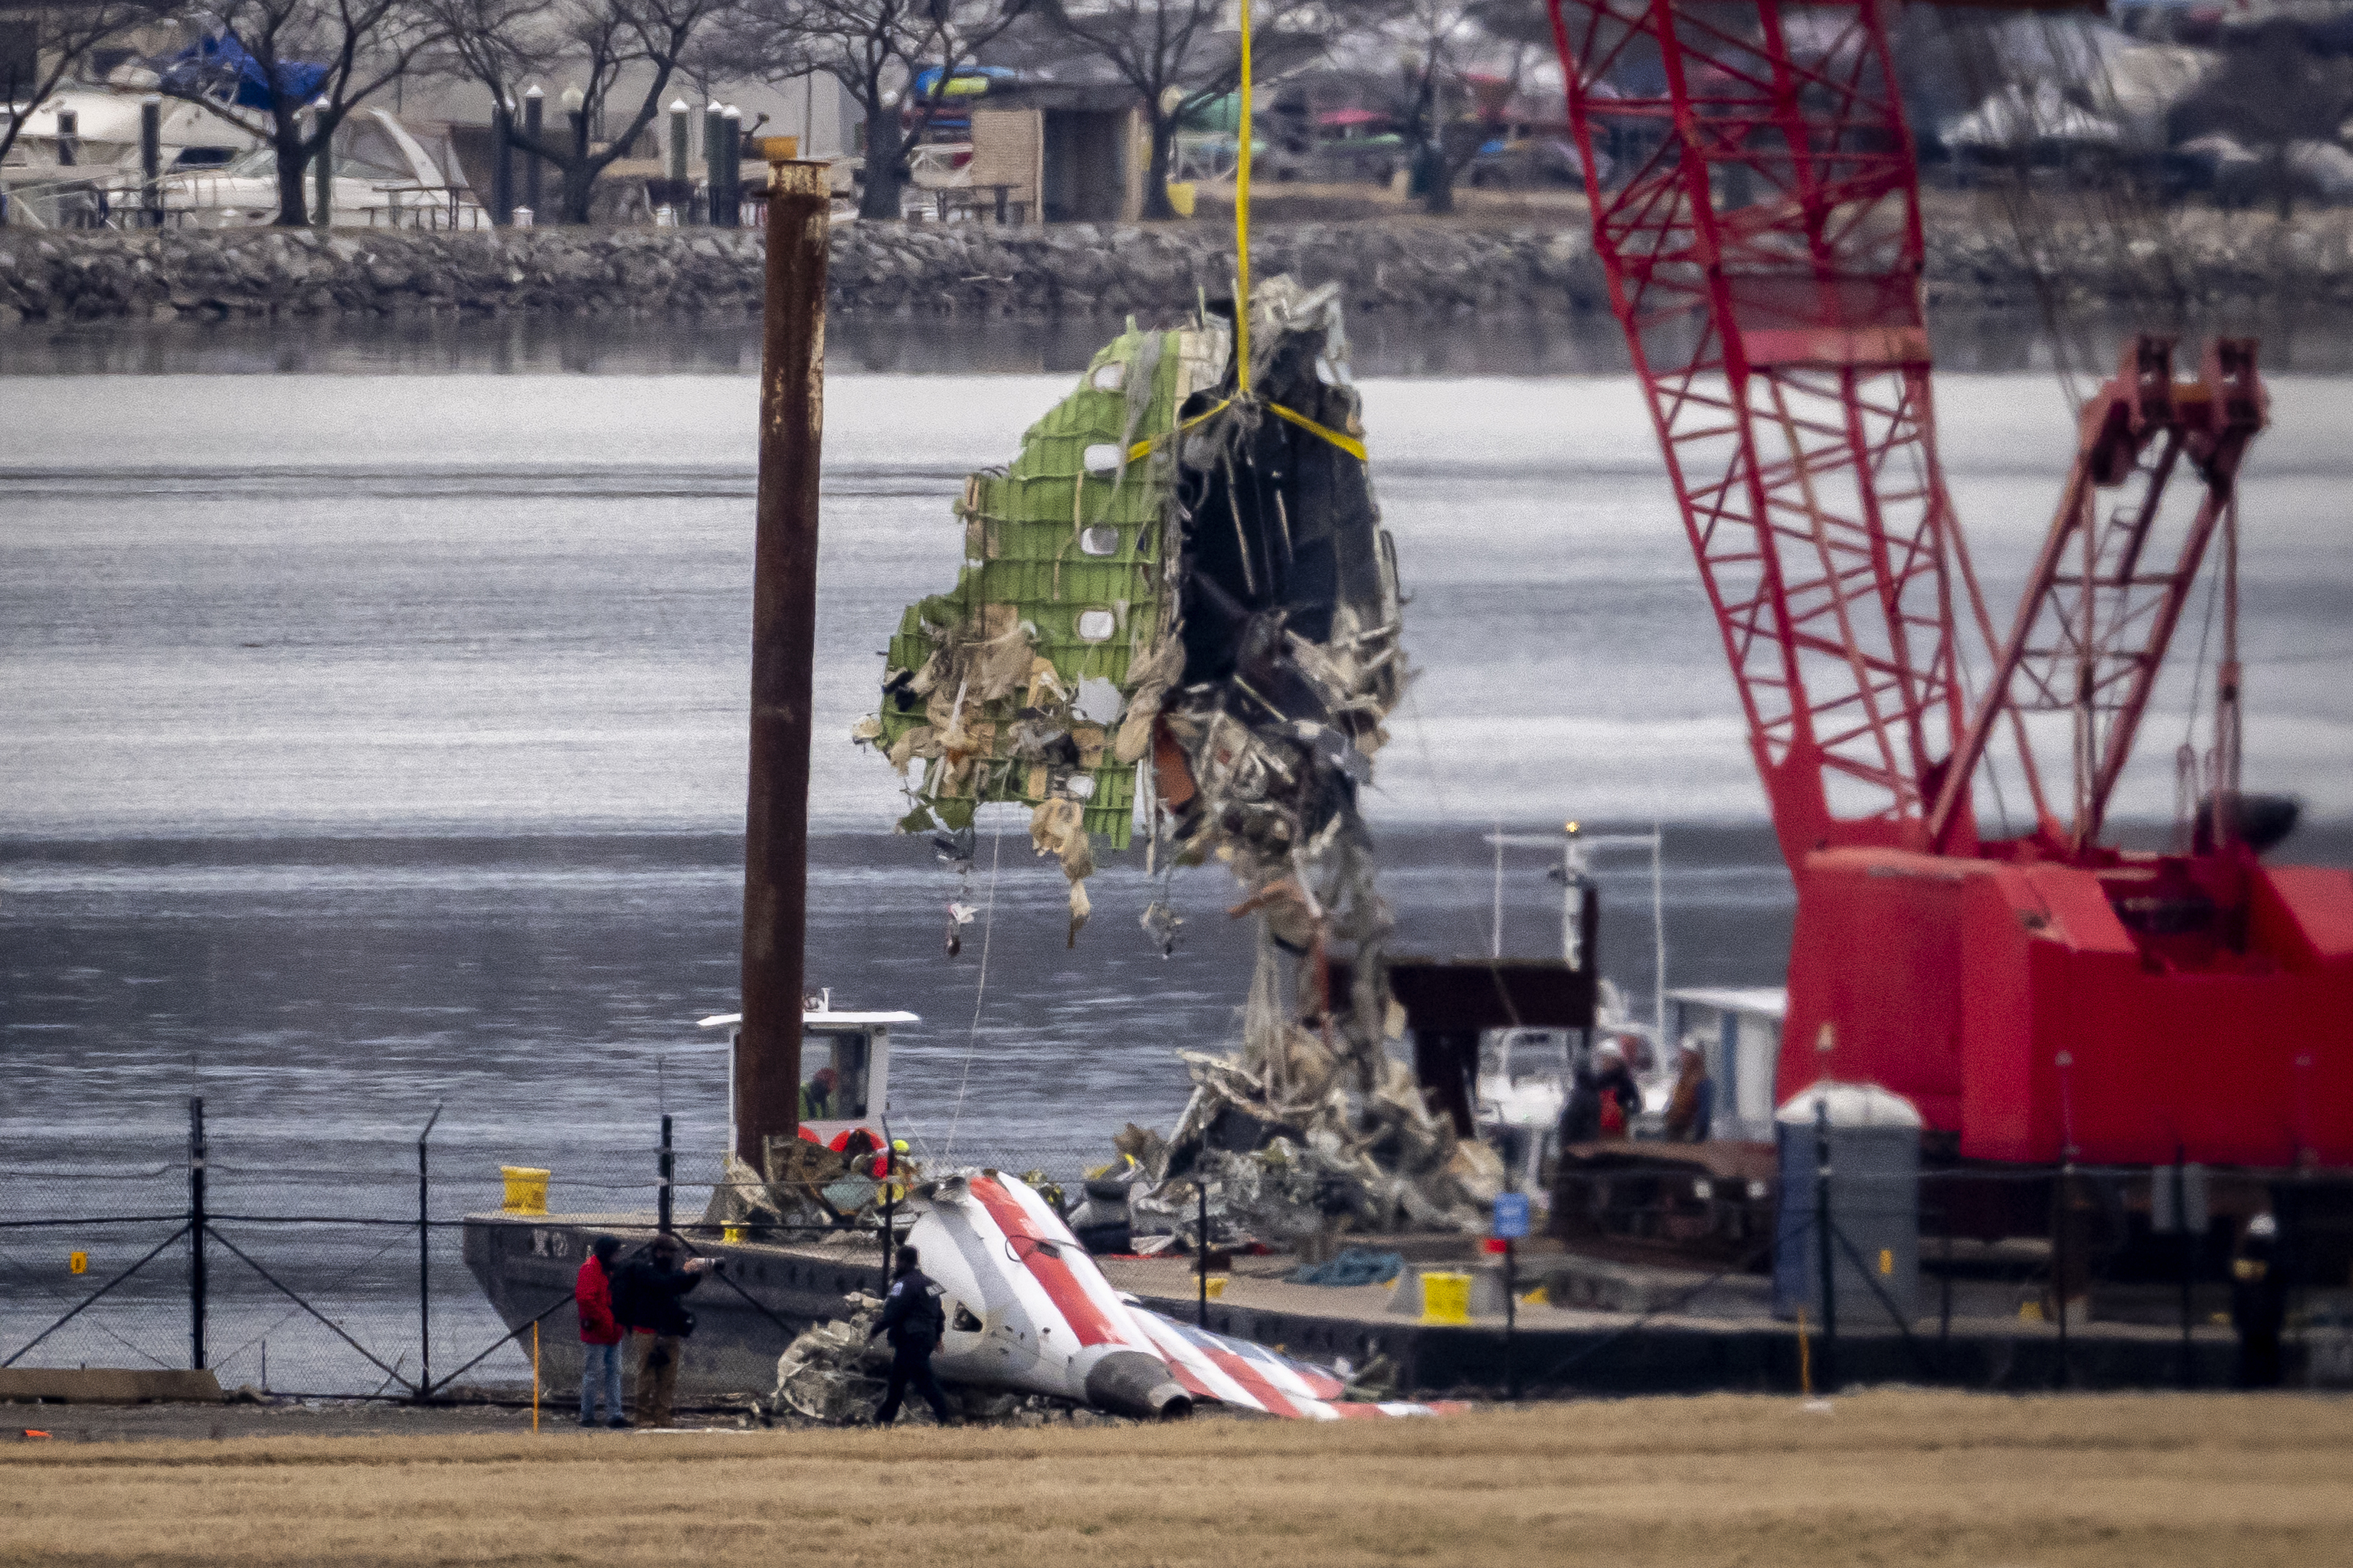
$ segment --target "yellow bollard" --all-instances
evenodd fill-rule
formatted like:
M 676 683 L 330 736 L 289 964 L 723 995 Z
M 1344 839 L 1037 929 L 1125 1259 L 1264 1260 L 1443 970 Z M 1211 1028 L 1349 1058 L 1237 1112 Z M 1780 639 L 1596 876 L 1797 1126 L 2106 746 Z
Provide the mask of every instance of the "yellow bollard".
M 551 1172 L 545 1169 L 501 1166 L 501 1172 L 504 1181 L 504 1195 L 501 1213 L 513 1214 L 543 1215 L 547 1213 L 546 1201 Z
M 1208 1298 L 1213 1300 L 1221 1299 L 1227 1287 L 1229 1277 L 1222 1274 L 1213 1274 L 1207 1277 L 1206 1288 Z
M 1423 1310 L 1420 1321 L 1426 1324 L 1465 1325 L 1470 1324 L 1471 1275 L 1461 1272 L 1440 1271 L 1422 1273 Z

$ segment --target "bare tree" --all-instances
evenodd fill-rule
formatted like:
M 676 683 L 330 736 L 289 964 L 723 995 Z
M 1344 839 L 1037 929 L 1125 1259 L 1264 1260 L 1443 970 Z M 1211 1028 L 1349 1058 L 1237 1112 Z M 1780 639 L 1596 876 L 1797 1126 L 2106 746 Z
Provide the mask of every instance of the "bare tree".
M 1075 8 L 1068 0 L 1045 0 L 1046 11 L 1055 27 L 1110 64 L 1137 93 L 1147 122 L 1151 151 L 1142 217 L 1168 219 L 1176 216 L 1167 196 L 1175 141 L 1180 127 L 1199 110 L 1237 89 L 1240 79 L 1240 33 L 1221 26 L 1227 0 L 1106 0 Z M 1302 25 L 1323 7 L 1262 0 L 1252 17 L 1253 80 L 1264 83 L 1320 52 L 1321 39 Z
M 733 67 L 777 81 L 816 74 L 831 76 L 847 89 L 860 107 L 864 125 L 863 186 L 860 212 L 864 218 L 897 218 L 913 151 L 922 143 L 955 75 L 1025 12 L 1029 0 L 744 0 L 727 31 L 723 54 Z M 937 70 L 925 90 L 916 90 L 917 77 L 927 69 Z
M 1529 0 L 1390 0 L 1378 25 L 1405 61 L 1405 138 L 1414 149 L 1415 178 L 1428 213 L 1451 213 L 1455 181 L 1478 154 L 1507 101 L 1516 94 L 1526 69 L 1549 44 L 1545 10 Z M 1468 63 L 1499 63 L 1500 82 L 1481 103 L 1466 90 L 1462 79 Z
M 308 220 L 304 175 L 313 156 L 331 154 L 335 131 L 365 101 L 403 76 L 440 37 L 436 19 L 413 0 L 207 0 L 189 18 L 220 38 L 198 58 L 176 63 L 163 73 L 162 91 L 194 102 L 269 143 L 276 156 L 280 227 L 301 227 Z
M 156 0 L 24 0 L 9 6 L 16 44 L 0 62 L 0 160 L 12 149 L 25 122 L 97 48 L 158 17 L 162 10 Z
M 587 223 L 596 181 L 654 121 L 687 56 L 731 4 L 728 0 L 430 0 L 457 71 L 487 88 L 495 105 L 513 105 L 526 81 L 534 77 L 565 80 L 567 93 L 559 109 L 566 122 L 533 139 L 512 112 L 497 117 L 512 146 L 544 159 L 561 173 L 563 221 Z M 593 140 L 593 132 L 618 108 L 629 114 L 626 128 L 605 142 Z M 642 91 L 620 92 L 624 78 L 642 84 Z

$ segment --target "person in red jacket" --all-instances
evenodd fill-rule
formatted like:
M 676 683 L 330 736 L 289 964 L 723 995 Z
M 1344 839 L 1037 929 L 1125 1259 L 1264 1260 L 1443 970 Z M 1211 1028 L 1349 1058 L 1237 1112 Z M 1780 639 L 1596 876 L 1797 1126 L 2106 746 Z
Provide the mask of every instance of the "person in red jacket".
M 613 1312 L 610 1270 L 619 1250 L 618 1239 L 609 1236 L 597 1236 L 577 1276 L 575 1292 L 585 1358 L 581 1391 L 580 1425 L 587 1428 L 596 1425 L 596 1394 L 601 1383 L 608 1426 L 617 1429 L 630 1426 L 622 1404 L 622 1343 L 626 1333 Z

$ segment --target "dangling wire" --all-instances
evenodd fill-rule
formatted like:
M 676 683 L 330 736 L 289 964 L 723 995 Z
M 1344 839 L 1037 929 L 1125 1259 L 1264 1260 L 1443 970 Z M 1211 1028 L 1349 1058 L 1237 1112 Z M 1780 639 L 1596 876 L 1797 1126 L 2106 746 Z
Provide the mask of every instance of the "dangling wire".
M 991 867 L 983 916 L 983 941 L 979 958 L 974 1012 L 966 1044 L 957 1094 L 942 1160 L 952 1158 L 970 1078 L 970 1072 L 984 1006 L 993 929 L 993 913 L 1003 838 L 1002 821 L 992 836 Z

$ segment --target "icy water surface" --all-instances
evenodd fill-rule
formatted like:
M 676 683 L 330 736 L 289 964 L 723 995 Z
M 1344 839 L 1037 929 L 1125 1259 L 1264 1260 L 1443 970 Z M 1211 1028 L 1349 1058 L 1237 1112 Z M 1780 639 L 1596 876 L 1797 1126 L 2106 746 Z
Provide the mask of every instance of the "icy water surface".
M 733 1006 L 753 458 L 748 376 L 0 376 L 0 1050 L 8 1060 L 8 1126 L 48 1139 L 175 1128 L 192 1091 L 259 1138 L 407 1134 L 438 1099 L 454 1134 L 641 1147 L 665 1106 L 702 1146 L 718 1141 L 723 1068 L 692 1018 Z M 1593 377 L 1368 380 L 1377 482 L 1409 591 L 1408 640 L 1424 676 L 1394 721 L 1371 804 L 1409 948 L 1479 952 L 1491 939 L 1487 826 L 1667 821 L 1670 982 L 1775 983 L 1788 903 L 1718 646 L 1631 383 Z M 948 874 L 884 830 L 899 810 L 888 766 L 847 744 L 901 605 L 953 581 L 961 537 L 947 507 L 965 470 L 1005 458 L 1068 376 L 835 376 L 829 387 L 811 971 L 844 1002 L 923 1012 L 903 1038 L 893 1114 L 929 1138 L 955 1121 L 994 1145 L 1095 1147 L 1124 1120 L 1166 1121 L 1185 1092 L 1171 1050 L 1227 1039 L 1246 979 L 1246 934 L 1223 916 L 1229 885 L 1214 868 L 1176 877 L 1186 948 L 1164 962 L 1134 924 L 1150 892 L 1138 863 L 1109 866 L 1078 948 L 1061 946 L 1061 879 L 1015 829 L 983 850 L 997 859 L 989 981 L 976 1019 L 979 942 L 952 963 L 939 950 Z M 2353 814 L 2353 558 L 2344 524 L 2348 381 L 2284 376 L 2244 493 L 2249 778 L 2301 792 L 2321 818 Z M 2070 449 L 2065 404 L 2047 377 L 1957 375 L 1940 381 L 1943 451 L 1995 601 L 2011 600 Z M 1650 990 L 1647 880 L 1630 861 L 1608 880 L 1608 966 L 1638 995 Z M 2123 810 L 2162 818 L 2187 699 L 2181 680 L 2161 692 Z M 1507 948 L 1548 951 L 1554 894 L 1532 856 L 1506 868 Z M 2342 858 L 2341 835 L 2319 832 L 2306 853 Z

